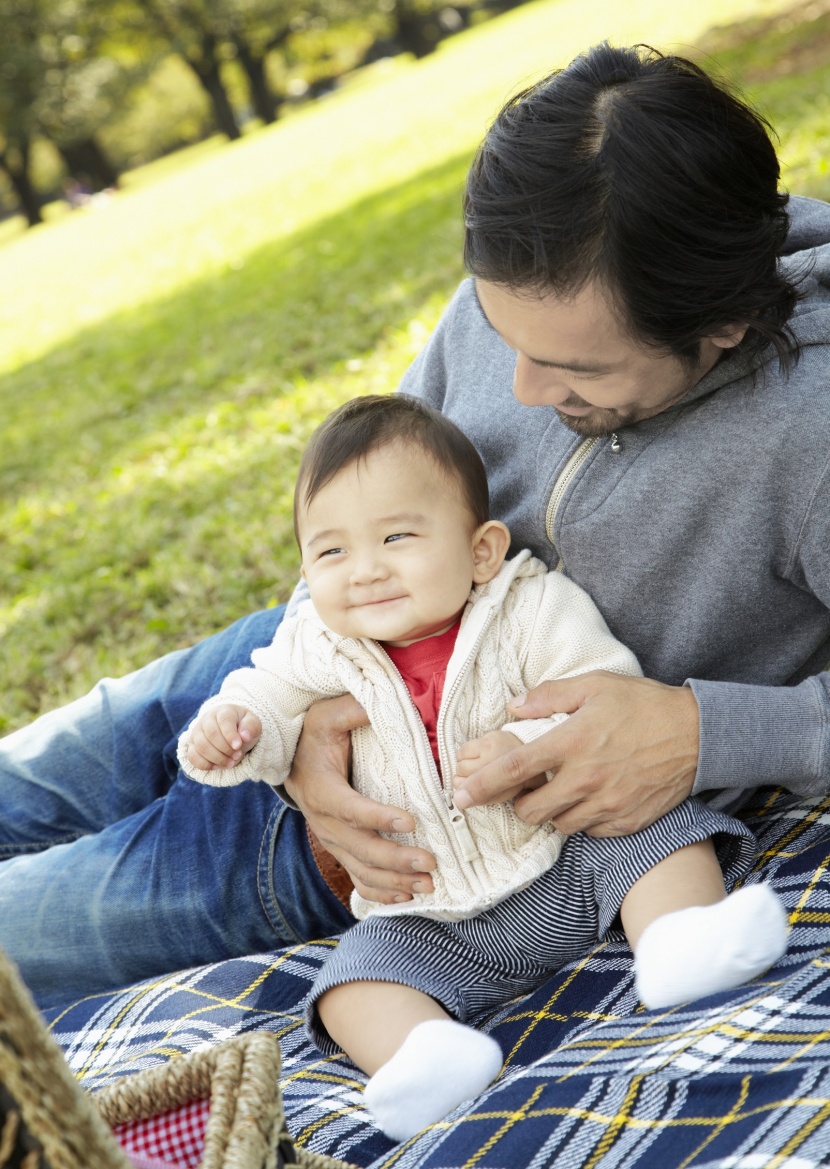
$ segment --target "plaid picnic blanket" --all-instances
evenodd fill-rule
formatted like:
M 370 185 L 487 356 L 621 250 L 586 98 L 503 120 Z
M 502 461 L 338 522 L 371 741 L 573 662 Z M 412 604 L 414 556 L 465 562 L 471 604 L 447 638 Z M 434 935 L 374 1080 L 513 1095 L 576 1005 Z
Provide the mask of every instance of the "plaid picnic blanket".
M 80 1082 L 93 1090 L 117 1078 L 251 1029 L 269 1029 L 280 1037 L 284 1067 L 283 1093 L 289 1128 L 302 1146 L 375 1169 L 630 1169 L 813 1169 L 830 1161 L 830 800 L 801 801 L 780 791 L 765 790 L 744 814 L 761 841 L 757 865 L 749 880 L 768 880 L 784 900 L 793 923 L 787 955 L 768 975 L 743 988 L 666 1011 L 644 1011 L 633 994 L 630 951 L 623 945 L 605 944 L 568 966 L 532 995 L 510 1003 L 485 1024 L 506 1052 L 506 1069 L 485 1094 L 399 1147 L 372 1127 L 361 1103 L 364 1078 L 347 1060 L 323 1057 L 303 1036 L 302 1003 L 310 983 L 334 941 L 328 940 L 210 966 L 143 983 L 116 994 L 91 997 L 46 1018 Z

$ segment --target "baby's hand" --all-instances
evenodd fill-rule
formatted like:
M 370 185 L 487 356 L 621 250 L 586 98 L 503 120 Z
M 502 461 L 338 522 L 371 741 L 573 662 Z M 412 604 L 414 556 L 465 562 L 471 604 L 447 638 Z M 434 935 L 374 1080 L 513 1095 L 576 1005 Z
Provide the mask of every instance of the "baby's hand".
M 256 745 L 263 731 L 258 717 L 241 706 L 226 704 L 215 708 L 196 720 L 190 729 L 190 739 L 188 747 L 188 760 L 194 767 L 204 770 L 233 767 Z
M 517 736 L 505 731 L 491 731 L 478 739 L 469 741 L 460 748 L 457 755 L 456 773 L 457 777 L 466 778 L 494 760 L 521 746 L 521 742 Z

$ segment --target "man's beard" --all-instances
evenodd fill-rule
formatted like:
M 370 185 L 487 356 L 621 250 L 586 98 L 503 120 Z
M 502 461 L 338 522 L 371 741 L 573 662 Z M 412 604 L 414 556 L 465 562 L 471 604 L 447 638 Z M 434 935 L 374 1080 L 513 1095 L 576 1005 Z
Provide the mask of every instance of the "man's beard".
M 557 410 L 557 414 L 563 424 L 575 433 L 584 438 L 609 436 L 617 430 L 627 424 L 628 420 L 620 412 L 598 408 L 583 416 L 576 416 L 565 414 Z

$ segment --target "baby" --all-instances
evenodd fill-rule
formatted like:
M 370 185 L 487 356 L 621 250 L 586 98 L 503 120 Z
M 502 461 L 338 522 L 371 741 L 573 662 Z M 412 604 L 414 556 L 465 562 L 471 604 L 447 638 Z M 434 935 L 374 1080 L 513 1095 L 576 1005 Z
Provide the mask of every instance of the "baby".
M 635 954 L 636 988 L 646 1007 L 668 1006 L 739 985 L 768 969 L 786 948 L 786 915 L 766 885 L 725 892 L 749 870 L 756 842 L 745 825 L 690 799 L 638 834 L 612 839 L 560 835 L 553 824 L 525 825 L 508 803 L 460 811 L 453 803 L 453 780 L 544 733 L 566 716 L 509 722 L 506 703 L 542 681 L 599 669 L 638 675 L 637 661 L 610 633 L 588 594 L 523 551 L 508 561 L 509 531 L 489 516 L 486 472 L 472 444 L 450 421 L 415 399 L 399 396 L 359 398 L 331 414 L 313 436 L 300 467 L 295 497 L 295 528 L 310 598 L 279 626 L 272 645 L 253 653 L 253 667 L 233 672 L 180 739 L 179 758 L 188 775 L 221 786 L 255 778 L 279 787 L 288 774 L 307 708 L 318 699 L 351 692 L 365 708 L 371 724 L 353 732 L 353 784 L 362 794 L 411 812 L 417 829 L 396 839 L 424 848 L 437 858 L 433 892 L 390 906 L 351 896 L 356 919 L 320 973 L 308 999 L 308 1026 L 316 1044 L 327 1054 L 342 1050 L 370 1076 L 364 1097 L 377 1125 L 393 1139 L 405 1140 L 483 1090 L 499 1072 L 503 1056 L 495 1040 L 471 1027 L 621 926 Z

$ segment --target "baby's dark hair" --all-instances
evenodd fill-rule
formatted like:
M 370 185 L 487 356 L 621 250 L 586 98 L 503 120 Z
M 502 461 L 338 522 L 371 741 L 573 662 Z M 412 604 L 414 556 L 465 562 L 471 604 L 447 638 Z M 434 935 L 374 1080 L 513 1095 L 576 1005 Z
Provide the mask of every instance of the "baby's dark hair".
M 399 393 L 394 395 L 370 395 L 351 400 L 331 413 L 313 434 L 301 460 L 294 497 L 294 529 L 299 544 L 298 516 L 299 506 L 307 507 L 318 493 L 343 469 L 364 459 L 372 452 L 394 444 L 419 446 L 449 478 L 456 481 L 462 498 L 468 507 L 476 528 L 489 519 L 489 494 L 485 469 L 478 451 L 460 429 L 439 412 L 416 398 Z

